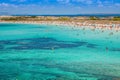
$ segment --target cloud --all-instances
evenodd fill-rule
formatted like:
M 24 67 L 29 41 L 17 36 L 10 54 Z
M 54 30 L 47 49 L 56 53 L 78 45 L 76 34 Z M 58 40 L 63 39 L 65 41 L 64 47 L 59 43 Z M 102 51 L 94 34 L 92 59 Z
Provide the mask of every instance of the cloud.
M 6 3 L 1 3 L 0 6 L 8 7 L 10 5 Z
M 74 2 L 78 2 L 88 4 L 93 4 L 93 0 L 73 0 Z
M 98 7 L 104 7 L 103 3 L 99 0 L 97 1 Z
M 17 7 L 17 5 L 6 3 L 0 3 L 0 7 Z
M 115 3 L 115 6 L 120 7 L 120 3 Z
M 64 4 L 66 4 L 70 2 L 70 0 L 57 0 L 57 2 Z
M 13 2 L 25 2 L 27 0 L 10 0 Z

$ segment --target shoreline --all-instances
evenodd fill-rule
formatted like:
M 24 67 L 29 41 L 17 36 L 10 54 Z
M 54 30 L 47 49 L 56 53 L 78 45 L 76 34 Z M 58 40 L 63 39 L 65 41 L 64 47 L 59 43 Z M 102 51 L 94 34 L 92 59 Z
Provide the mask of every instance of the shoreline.
M 114 24 L 110 23 L 109 24 L 103 23 L 92 23 L 88 21 L 81 22 L 69 21 L 0 21 L 0 23 L 12 23 L 25 24 L 39 24 L 50 25 L 63 26 L 67 26 L 75 28 L 89 28 L 95 30 L 95 29 L 106 30 L 111 30 L 120 31 L 120 24 L 118 24 L 112 23 Z

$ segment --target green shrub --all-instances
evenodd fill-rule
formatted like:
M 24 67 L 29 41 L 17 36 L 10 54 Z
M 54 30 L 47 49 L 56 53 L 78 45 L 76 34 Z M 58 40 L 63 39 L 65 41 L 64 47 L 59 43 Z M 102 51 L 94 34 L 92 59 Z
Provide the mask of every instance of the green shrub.
M 90 18 L 90 20 L 99 20 L 99 18 L 94 16 L 92 16 L 88 18 Z
M 66 21 L 70 20 L 70 18 L 68 17 L 60 17 L 59 20 Z
M 113 17 L 113 20 L 120 20 L 120 17 Z

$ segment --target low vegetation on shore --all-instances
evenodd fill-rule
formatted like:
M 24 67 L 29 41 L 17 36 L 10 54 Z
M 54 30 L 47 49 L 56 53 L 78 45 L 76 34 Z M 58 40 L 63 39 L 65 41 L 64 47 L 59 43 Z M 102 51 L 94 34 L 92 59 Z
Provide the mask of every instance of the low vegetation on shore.
M 47 21 L 54 21 L 69 22 L 77 22 L 75 23 L 79 22 L 82 23 L 87 22 L 92 24 L 96 23 L 97 24 L 120 24 L 120 17 L 100 17 L 92 16 L 88 17 L 82 16 L 74 17 L 62 16 L 56 17 L 58 16 L 0 16 L 0 22 L 4 21 L 2 22 L 6 21 L 4 22 L 10 22 L 10 21 L 14 22 L 19 21 L 17 22 L 22 21 L 27 21 L 25 22 L 30 21 L 31 22 L 32 20 L 32 22 Z
M 117 17 L 98 17 L 94 16 L 86 17 L 82 16 L 84 17 L 79 16 L 81 17 L 70 17 L 64 16 L 66 17 L 62 16 L 60 17 L 50 16 L 0 16 L 0 20 L 5 21 L 24 21 L 22 20 L 28 21 L 32 21 L 32 20 L 36 21 L 40 21 L 43 20 L 41 21 L 45 20 L 43 21 L 51 20 L 55 20 L 56 22 L 56 20 L 60 21 L 64 21 L 77 20 L 111 20 L 118 21 L 119 20 L 120 22 L 120 17 L 116 16 Z

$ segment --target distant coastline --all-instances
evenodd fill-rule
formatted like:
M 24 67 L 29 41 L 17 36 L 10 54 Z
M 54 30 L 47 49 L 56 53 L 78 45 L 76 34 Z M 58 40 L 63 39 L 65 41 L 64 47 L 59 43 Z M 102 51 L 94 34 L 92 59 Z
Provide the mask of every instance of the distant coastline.
M 93 16 L 98 17 L 112 17 L 119 16 L 120 18 L 120 14 L 39 14 L 41 15 L 35 14 L 12 14 L 14 15 L 10 14 L 12 15 L 5 15 L 8 16 L 49 16 L 60 17 L 62 16 L 66 17 L 64 16 L 71 17 L 84 17 L 82 16 L 87 17 Z M 2 16 L 1 14 L 0 16 Z

